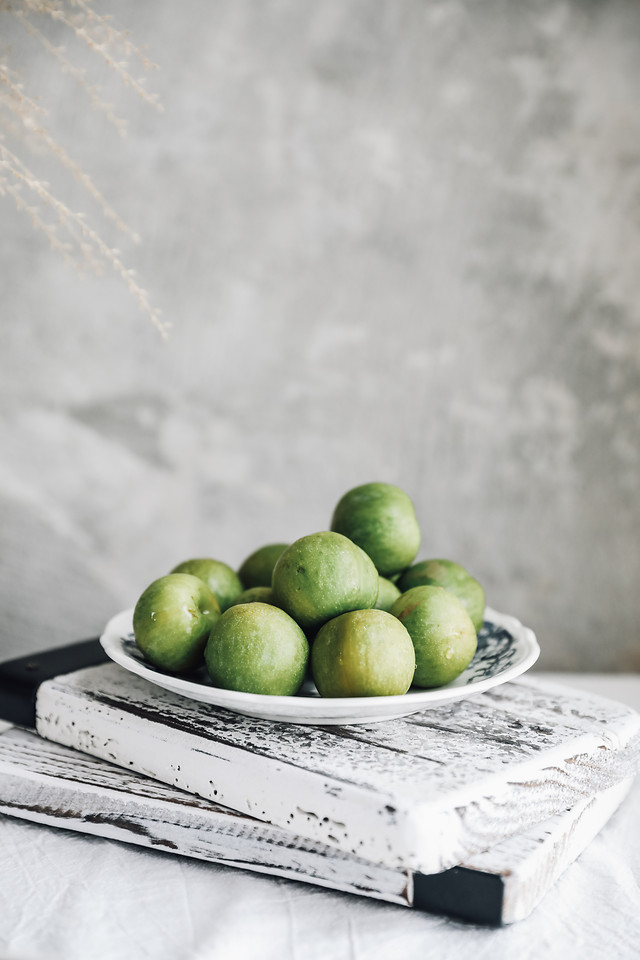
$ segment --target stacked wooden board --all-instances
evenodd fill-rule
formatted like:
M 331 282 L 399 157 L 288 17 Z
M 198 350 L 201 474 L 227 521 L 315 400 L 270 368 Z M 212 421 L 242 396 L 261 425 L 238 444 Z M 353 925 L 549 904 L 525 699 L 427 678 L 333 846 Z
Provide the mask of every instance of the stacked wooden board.
M 110 663 L 51 678 L 38 685 L 35 734 L 13 727 L 0 736 L 0 811 L 251 869 L 486 922 L 510 922 L 526 915 L 622 800 L 636 766 L 640 716 L 618 704 L 527 680 L 509 683 L 455 704 L 433 708 L 406 718 L 368 725 L 322 728 L 247 718 L 164 691 Z
M 440 912 L 483 923 L 510 923 L 527 916 L 563 871 L 602 827 L 629 791 L 628 779 L 517 835 L 443 873 L 427 876 L 368 862 L 321 843 L 314 842 L 87 755 L 44 740 L 26 730 L 9 726 L 0 736 L 0 812 L 55 827 L 74 830 L 155 849 L 374 898 L 404 906 Z

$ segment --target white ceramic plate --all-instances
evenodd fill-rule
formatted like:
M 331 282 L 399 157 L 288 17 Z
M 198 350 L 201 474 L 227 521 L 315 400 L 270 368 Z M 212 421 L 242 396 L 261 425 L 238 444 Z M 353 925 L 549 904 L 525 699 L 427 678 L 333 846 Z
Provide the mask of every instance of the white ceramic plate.
M 135 644 L 132 631 L 132 610 L 122 612 L 109 621 L 100 639 L 105 652 L 116 663 L 154 684 L 186 697 L 254 717 L 271 720 L 317 725 L 367 723 L 406 716 L 443 703 L 459 700 L 484 691 L 520 676 L 534 664 L 540 653 L 535 634 L 514 618 L 486 608 L 484 625 L 478 636 L 478 650 L 469 667 L 455 680 L 446 686 L 427 690 L 413 687 L 403 696 L 340 698 L 321 698 L 313 684 L 308 681 L 297 696 L 281 696 L 250 694 L 213 687 L 204 668 L 186 677 L 161 671 L 145 661 Z

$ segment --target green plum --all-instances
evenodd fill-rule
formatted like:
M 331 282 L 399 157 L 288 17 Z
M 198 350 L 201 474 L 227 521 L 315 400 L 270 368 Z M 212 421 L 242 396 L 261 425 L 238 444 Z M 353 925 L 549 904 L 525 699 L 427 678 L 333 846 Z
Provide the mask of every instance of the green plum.
M 324 697 L 348 697 L 401 695 L 407 692 L 411 684 L 416 664 L 414 648 L 408 632 L 398 619 L 383 610 L 367 609 L 348 612 L 330 620 L 321 627 L 313 643 L 311 657 L 313 678 L 319 693 Z
M 239 576 L 245 589 L 256 587 L 271 587 L 273 569 L 280 556 L 289 545 L 288 543 L 276 543 L 266 545 L 253 552 L 250 556 L 245 559 L 238 571 Z
M 413 503 L 407 494 L 398 487 L 387 483 L 373 482 L 356 487 L 344 494 L 334 510 L 330 529 L 346 536 L 360 546 L 372 559 L 380 575 L 388 578 L 411 564 L 419 549 L 421 537 Z
M 259 602 L 273 604 L 272 593 L 271 587 L 261 586 L 256 586 L 245 590 L 234 599 L 230 605 L 233 606 L 244 603 Z
M 216 598 L 202 580 L 192 575 L 179 573 L 167 575 L 156 580 L 147 587 L 138 600 L 133 615 L 133 629 L 136 644 L 147 660 L 161 669 L 178 673 L 190 672 L 202 663 L 204 649 L 213 626 L 221 614 Z
M 400 596 L 401 592 L 393 582 L 386 578 L 379 576 L 379 583 L 378 598 L 376 604 L 376 609 L 380 609 L 389 612 L 393 604 Z
M 205 661 L 212 683 L 225 689 L 268 695 L 295 695 L 304 681 L 309 653 L 308 642 L 302 630 L 289 615 L 277 607 L 259 601 L 231 606 L 217 621 L 212 630 L 205 651 Z
M 170 572 L 175 573 L 187 573 L 200 578 L 207 585 L 218 601 L 221 612 L 224 612 L 231 603 L 244 590 L 243 585 L 234 570 L 227 563 L 210 558 L 193 558 L 179 564 Z
M 474 626 L 464 605 L 454 594 L 441 587 L 425 585 L 415 587 L 402 594 L 391 608 L 391 614 L 399 619 L 405 626 L 413 642 L 416 660 L 416 669 L 413 682 L 416 687 L 436 687 L 451 682 L 469 665 L 477 649 L 477 636 Z
M 285 550 L 276 563 L 272 578 L 273 602 L 289 613 L 306 632 L 312 634 L 327 620 L 350 610 L 374 607 L 378 597 L 378 574 L 372 561 L 363 550 L 350 540 L 338 533 L 326 531 L 302 537 Z

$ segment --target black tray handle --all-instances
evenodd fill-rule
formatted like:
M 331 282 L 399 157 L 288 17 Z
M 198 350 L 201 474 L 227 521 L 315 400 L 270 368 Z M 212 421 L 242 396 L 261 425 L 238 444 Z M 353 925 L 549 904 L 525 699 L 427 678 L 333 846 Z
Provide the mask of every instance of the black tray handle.
M 98 638 L 91 638 L 67 645 L 0 663 L 0 719 L 25 727 L 35 727 L 35 701 L 39 686 L 46 680 L 81 669 L 106 662 L 108 658 L 100 644 Z

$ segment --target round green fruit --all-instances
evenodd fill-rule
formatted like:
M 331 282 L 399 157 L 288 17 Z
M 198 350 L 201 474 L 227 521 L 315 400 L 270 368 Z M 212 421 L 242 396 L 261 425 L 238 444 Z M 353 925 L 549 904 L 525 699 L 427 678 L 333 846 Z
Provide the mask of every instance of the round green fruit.
M 202 663 L 204 649 L 211 629 L 220 616 L 219 606 L 215 597 L 201 579 L 187 574 L 169 574 L 151 583 L 141 595 L 134 610 L 133 627 L 136 645 L 148 661 L 161 669 L 178 673 L 190 672 Z
M 194 558 L 182 562 L 170 572 L 175 573 L 183 573 L 190 574 L 199 578 L 207 585 L 218 601 L 221 611 L 224 612 L 231 603 L 243 591 L 243 586 L 238 576 L 230 566 L 223 562 L 209 558 Z
M 249 693 L 287 696 L 296 694 L 304 681 L 309 653 L 308 643 L 302 630 L 282 609 L 260 602 L 232 606 L 219 618 L 211 632 L 205 651 L 205 661 L 212 683 L 221 688 Z
M 415 668 L 415 654 L 410 636 L 399 620 L 383 610 L 369 609 L 345 613 L 325 623 L 316 636 L 311 653 L 313 678 L 321 697 L 357 697 L 402 695 L 410 688 Z
M 374 565 L 365 552 L 349 539 L 338 533 L 325 531 L 302 537 L 285 550 L 275 565 L 272 582 L 273 602 L 287 611 L 305 631 L 312 633 L 326 621 L 347 611 L 375 606 L 378 593 L 378 575 Z
M 436 687 L 449 683 L 462 673 L 472 660 L 477 648 L 477 634 L 463 603 L 452 593 L 438 586 L 417 586 L 403 593 L 391 608 L 391 614 L 398 618 L 406 628 L 413 642 L 416 660 L 416 669 L 413 682 L 416 687 Z
M 245 603 L 260 602 L 272 604 L 272 591 L 271 587 L 257 586 L 245 590 L 234 599 L 230 605 L 233 606 Z
M 359 486 L 345 493 L 336 506 L 331 523 L 331 529 L 346 536 L 362 548 L 372 559 L 381 576 L 389 577 L 411 564 L 417 553 L 420 543 L 420 531 L 412 501 L 406 493 L 395 485 L 375 482 Z
M 289 545 L 285 543 L 267 544 L 254 552 L 246 558 L 239 569 L 238 574 L 245 589 L 256 587 L 271 587 L 273 569 L 280 556 Z
M 485 592 L 481 584 L 460 564 L 444 559 L 432 559 L 416 563 L 404 572 L 397 585 L 403 593 L 414 587 L 423 585 L 440 586 L 456 595 L 466 608 L 477 632 L 481 629 L 484 621 L 485 603 Z
M 402 593 L 393 582 L 383 577 L 379 577 L 379 583 L 378 598 L 376 604 L 376 608 L 384 611 L 389 612 L 393 604 Z

